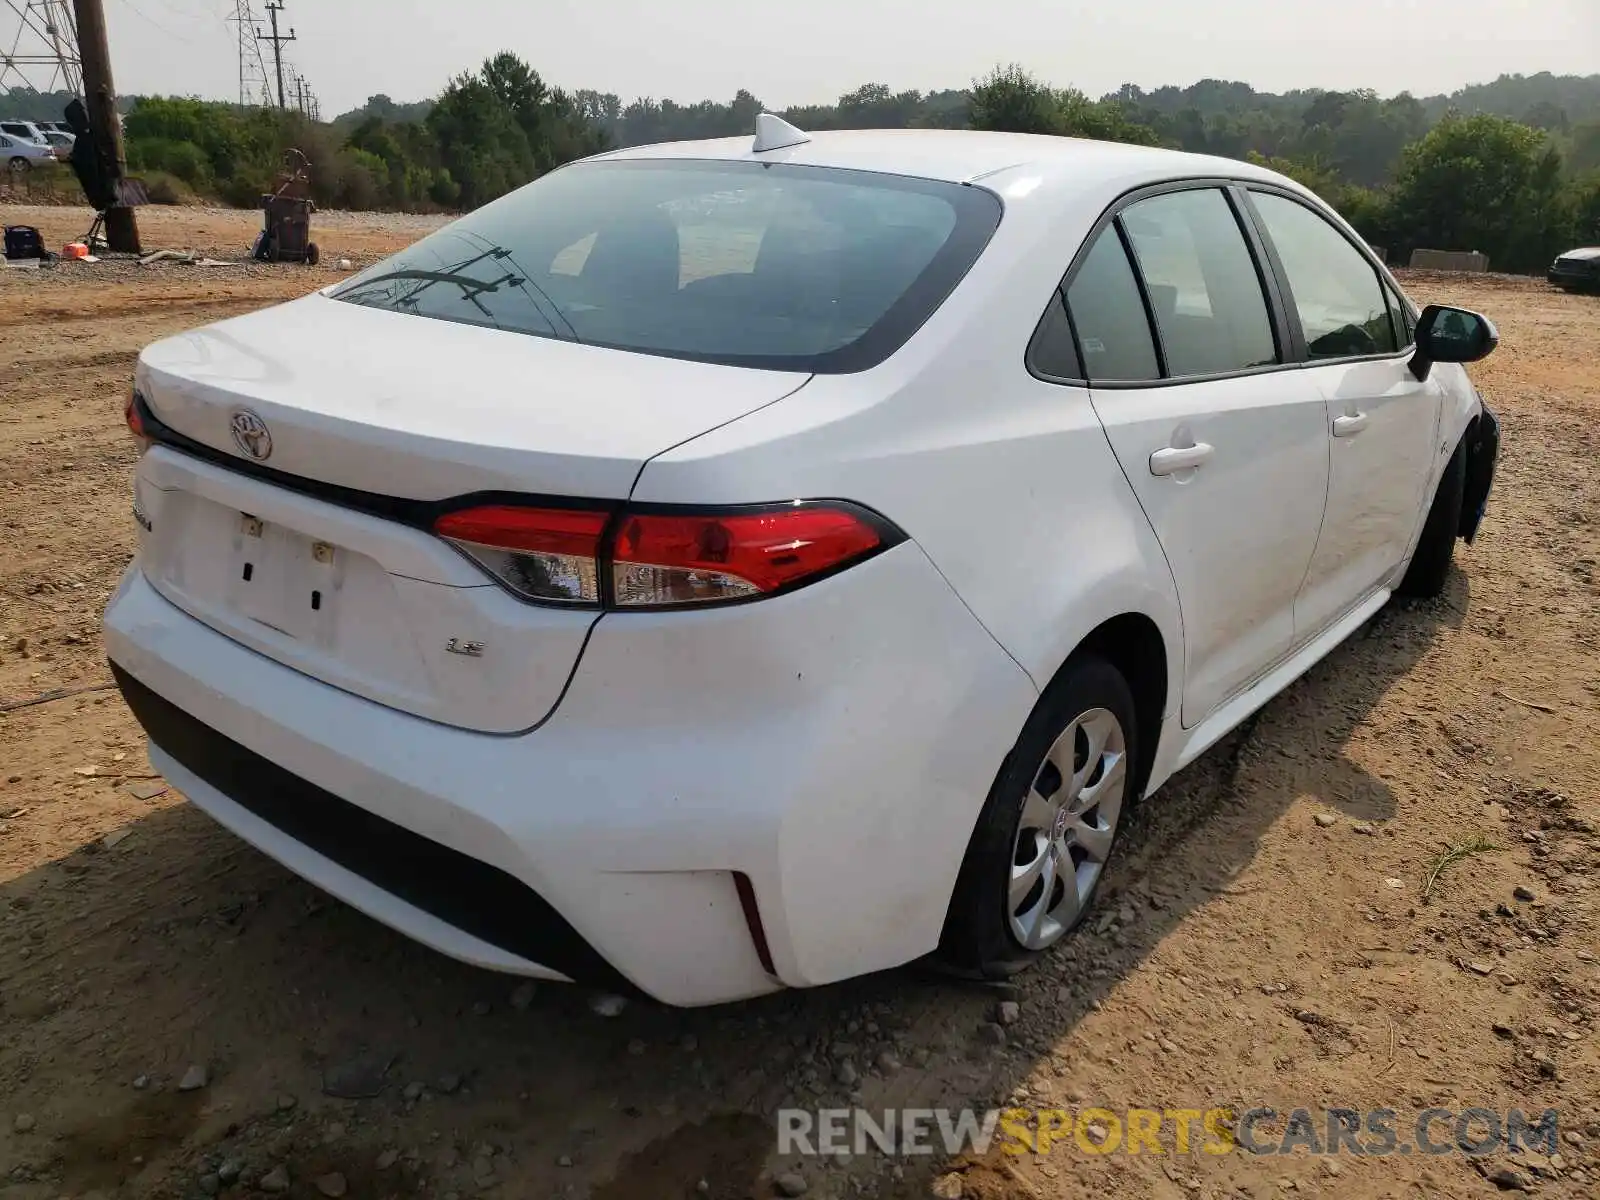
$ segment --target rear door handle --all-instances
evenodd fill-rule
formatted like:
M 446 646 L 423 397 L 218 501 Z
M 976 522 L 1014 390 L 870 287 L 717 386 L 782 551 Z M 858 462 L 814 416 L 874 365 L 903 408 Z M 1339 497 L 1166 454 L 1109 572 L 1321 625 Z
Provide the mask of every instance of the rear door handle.
M 1333 423 L 1333 436 L 1338 437 L 1346 437 L 1355 435 L 1365 429 L 1369 421 L 1368 415 L 1364 413 L 1357 413 L 1338 416 Z
M 1214 449 L 1210 444 L 1198 443 L 1190 446 L 1164 448 L 1153 453 L 1150 457 L 1149 465 L 1152 475 L 1165 476 L 1198 467 L 1208 461 L 1214 455 Z

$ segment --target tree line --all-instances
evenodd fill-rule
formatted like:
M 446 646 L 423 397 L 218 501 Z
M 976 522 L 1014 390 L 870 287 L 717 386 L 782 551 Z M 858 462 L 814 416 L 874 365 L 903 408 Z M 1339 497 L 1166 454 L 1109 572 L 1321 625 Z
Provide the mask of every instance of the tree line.
M 1100 98 L 1053 86 L 1014 66 L 997 68 L 965 89 L 923 92 L 867 83 L 830 104 L 789 107 L 780 114 L 802 128 L 975 128 L 1103 138 L 1261 162 L 1301 181 L 1338 207 L 1364 236 L 1400 262 L 1415 246 L 1481 250 L 1502 270 L 1537 270 L 1569 245 L 1600 242 L 1600 76 L 1511 75 L 1440 97 L 1325 91 L 1259 92 L 1244 83 L 1214 80 L 1147 91 L 1131 84 Z M 128 104 L 125 131 L 129 160 L 160 199 L 208 198 L 246 207 L 271 186 L 283 149 L 296 145 L 313 161 L 313 196 L 322 207 L 452 210 L 475 208 L 566 161 L 613 146 L 751 133 L 762 102 L 743 89 L 730 101 L 687 104 L 642 97 L 625 104 L 616 94 L 551 87 L 518 55 L 503 53 L 453 79 L 434 100 L 400 104 L 382 95 L 324 125 L 295 113 L 179 98 L 138 97 Z M 0 106 L 23 117 L 52 102 L 31 92 L 26 112 L 15 91 Z

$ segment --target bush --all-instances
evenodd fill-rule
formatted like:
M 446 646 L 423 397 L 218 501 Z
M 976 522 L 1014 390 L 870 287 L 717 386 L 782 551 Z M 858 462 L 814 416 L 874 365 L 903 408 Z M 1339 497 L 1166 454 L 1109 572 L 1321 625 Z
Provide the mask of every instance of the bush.
M 141 177 L 144 183 L 150 202 L 157 205 L 180 206 L 198 203 L 198 197 L 183 179 L 163 171 L 145 172 Z
M 191 142 L 161 137 L 148 137 L 130 140 L 126 144 L 126 153 L 129 166 L 134 171 L 160 173 L 175 177 L 193 189 L 206 190 L 211 186 L 212 173 L 209 161 L 199 146 Z

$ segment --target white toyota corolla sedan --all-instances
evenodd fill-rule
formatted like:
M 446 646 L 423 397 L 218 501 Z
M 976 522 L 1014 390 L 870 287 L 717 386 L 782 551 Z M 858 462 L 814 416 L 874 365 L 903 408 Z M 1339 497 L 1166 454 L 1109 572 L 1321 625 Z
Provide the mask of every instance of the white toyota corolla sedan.
M 1350 635 L 1396 592 L 1435 594 L 1483 514 L 1499 446 L 1498 424 L 1459 365 L 1490 353 L 1498 335 L 1483 315 L 1410 303 L 1370 249 L 1319 199 L 1283 177 L 1241 162 L 1089 141 L 944 130 L 805 134 L 765 115 L 751 138 L 633 148 L 566 166 L 321 293 L 161 341 L 142 352 L 126 417 L 141 446 L 133 501 L 141 548 L 105 615 L 107 652 L 160 771 L 216 820 L 328 892 L 449 956 L 523 976 L 630 986 L 670 1004 L 698 1005 L 838 980 L 933 954 L 955 971 L 994 977 L 1020 969 L 1075 927 L 1090 904 L 1129 808 Z

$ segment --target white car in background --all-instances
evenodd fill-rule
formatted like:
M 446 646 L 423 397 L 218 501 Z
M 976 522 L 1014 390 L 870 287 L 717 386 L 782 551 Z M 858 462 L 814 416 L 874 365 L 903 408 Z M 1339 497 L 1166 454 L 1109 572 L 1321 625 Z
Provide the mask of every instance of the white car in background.
M 638 147 L 566 166 L 325 292 L 156 343 L 140 356 L 127 419 L 142 447 L 133 499 L 141 546 L 104 618 L 109 656 L 156 764 L 195 804 L 290 868 L 387 924 L 461 960 L 522 975 L 631 985 L 670 1004 L 703 1004 L 832 981 L 935 954 L 954 970 L 993 978 L 1022 968 L 1080 922 L 1129 809 L 1356 630 L 1396 592 L 1438 593 L 1458 539 L 1473 539 L 1493 475 L 1499 426 L 1460 367 L 1496 346 L 1492 323 L 1466 310 L 1415 307 L 1350 227 L 1301 186 L 1246 163 L 1090 141 L 943 130 L 804 134 L 766 115 L 750 139 Z
M 4 163 L 10 170 L 17 171 L 27 170 L 42 162 L 56 162 L 55 150 L 47 143 L 38 143 L 20 138 L 7 133 L 0 133 L 0 163 Z

